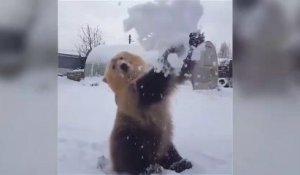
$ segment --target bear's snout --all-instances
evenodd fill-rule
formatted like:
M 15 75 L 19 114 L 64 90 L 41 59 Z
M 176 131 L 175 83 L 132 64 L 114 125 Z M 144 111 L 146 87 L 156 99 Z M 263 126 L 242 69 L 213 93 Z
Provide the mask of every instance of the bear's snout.
M 125 63 L 121 63 L 120 65 L 120 69 L 125 72 L 127 72 L 129 68 L 127 64 Z

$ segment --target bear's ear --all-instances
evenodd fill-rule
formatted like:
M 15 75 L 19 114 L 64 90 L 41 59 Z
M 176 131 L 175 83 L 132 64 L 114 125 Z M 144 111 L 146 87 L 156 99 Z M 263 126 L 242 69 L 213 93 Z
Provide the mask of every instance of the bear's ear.
M 103 82 L 107 83 L 107 80 L 105 76 L 102 80 Z

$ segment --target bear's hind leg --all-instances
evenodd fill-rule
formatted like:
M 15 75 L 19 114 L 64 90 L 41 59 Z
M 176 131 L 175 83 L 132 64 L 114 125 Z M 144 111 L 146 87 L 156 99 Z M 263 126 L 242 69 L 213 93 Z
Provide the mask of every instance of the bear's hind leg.
M 143 172 L 145 172 L 146 169 L 151 163 L 148 158 L 148 156 L 142 148 L 141 150 L 142 138 L 143 137 L 139 137 L 140 133 L 136 133 L 136 130 L 127 129 L 120 131 L 119 129 L 118 133 L 115 133 L 114 137 L 114 141 L 111 148 L 111 154 L 112 158 L 113 168 L 116 172 L 134 174 L 132 175 L 137 175 Z

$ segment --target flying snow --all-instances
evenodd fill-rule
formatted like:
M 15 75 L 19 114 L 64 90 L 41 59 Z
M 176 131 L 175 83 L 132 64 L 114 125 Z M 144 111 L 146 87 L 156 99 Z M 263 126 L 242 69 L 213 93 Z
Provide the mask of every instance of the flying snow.
M 162 54 L 167 49 L 172 46 L 183 45 L 185 49 L 183 49 L 185 53 L 189 47 L 189 34 L 199 30 L 197 27 L 199 21 L 203 14 L 203 9 L 199 0 L 181 1 L 183 0 L 168 0 L 166 1 L 155 1 L 137 5 L 128 9 L 128 13 L 129 17 L 123 21 L 125 33 L 134 28 L 139 37 L 138 40 L 141 46 L 146 50 L 155 50 Z M 178 74 L 182 65 L 182 60 L 185 58 L 186 54 L 169 54 L 176 59 L 168 57 L 170 61 L 175 61 L 175 63 L 170 63 L 175 70 L 171 70 L 165 67 L 165 62 L 161 62 L 159 57 L 158 61 L 153 64 L 156 72 L 164 72 L 165 76 L 167 76 L 172 72 Z M 193 53 L 192 59 L 199 60 L 201 51 L 200 52 L 196 51 L 195 58 Z
M 141 45 L 147 50 L 164 50 L 175 43 L 187 42 L 188 38 L 190 32 L 197 30 L 197 26 L 200 19 L 203 14 L 203 9 L 201 4 L 199 0 L 182 1 L 182 0 L 170 0 L 166 1 L 161 1 L 149 2 L 144 4 L 140 4 L 132 7 L 128 9 L 129 17 L 123 21 L 124 25 L 124 29 L 126 32 L 132 29 L 135 29 L 139 37 L 138 40 Z

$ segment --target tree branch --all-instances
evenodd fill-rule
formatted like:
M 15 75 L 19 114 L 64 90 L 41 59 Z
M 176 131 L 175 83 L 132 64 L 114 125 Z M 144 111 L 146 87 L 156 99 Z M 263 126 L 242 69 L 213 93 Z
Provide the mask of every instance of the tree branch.
M 86 57 L 89 55 L 93 48 L 94 48 L 100 45 L 104 45 L 105 43 L 103 39 L 101 30 L 100 30 L 99 26 L 92 28 L 91 26 L 87 25 L 86 26 L 82 26 L 80 32 L 78 36 L 81 43 L 75 46 L 78 54 L 81 56 Z

